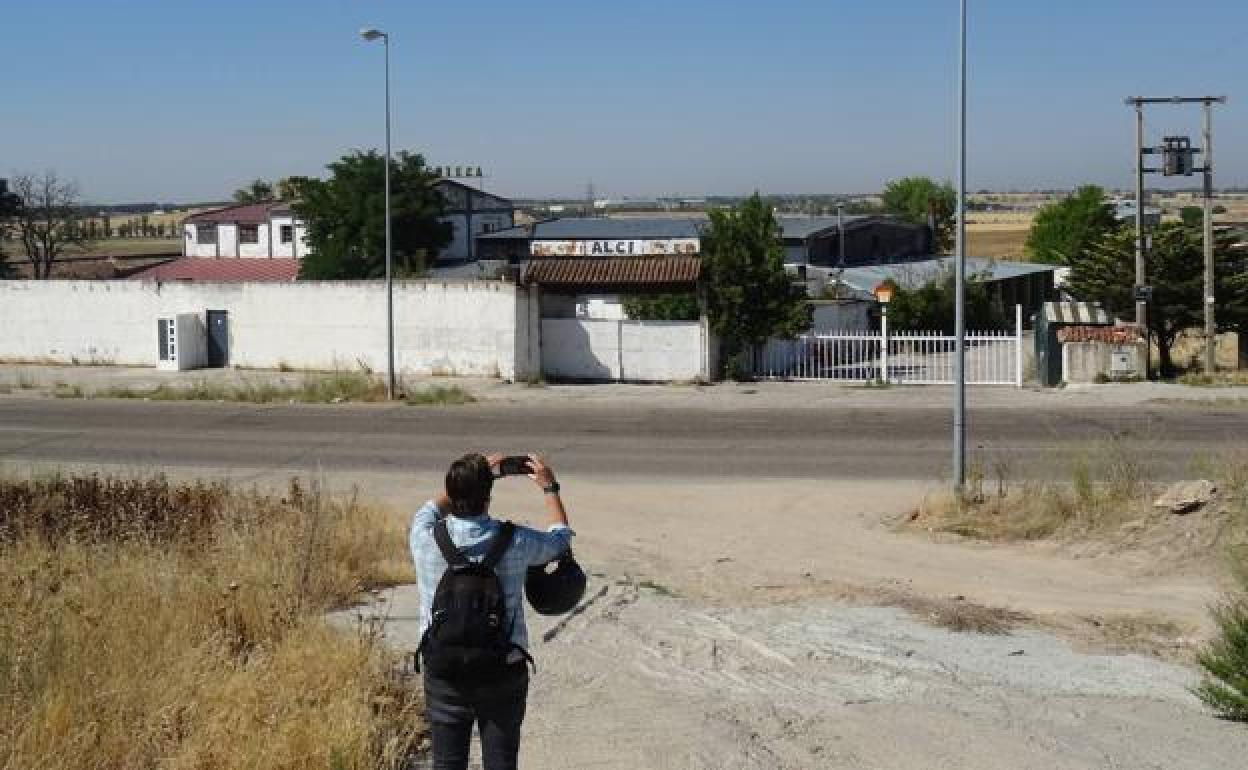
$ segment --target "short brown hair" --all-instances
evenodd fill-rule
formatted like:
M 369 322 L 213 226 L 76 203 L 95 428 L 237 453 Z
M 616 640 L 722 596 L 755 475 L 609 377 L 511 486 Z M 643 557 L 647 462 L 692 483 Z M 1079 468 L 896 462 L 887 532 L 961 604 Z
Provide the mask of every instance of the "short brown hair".
M 448 470 L 445 479 L 446 493 L 451 503 L 451 514 L 460 517 L 472 517 L 484 513 L 491 495 L 494 476 L 487 459 L 479 453 L 469 453 L 454 461 Z

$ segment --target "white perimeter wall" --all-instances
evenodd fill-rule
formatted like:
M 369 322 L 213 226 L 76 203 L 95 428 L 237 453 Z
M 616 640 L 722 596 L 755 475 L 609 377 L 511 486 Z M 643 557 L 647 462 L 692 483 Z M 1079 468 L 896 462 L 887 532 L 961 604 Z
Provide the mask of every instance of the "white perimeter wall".
M 214 283 L 165 283 L 130 281 L 0 281 L 0 357 L 12 359 L 92 362 L 152 366 L 157 364 L 157 317 L 224 309 L 229 312 L 230 365 L 260 368 L 290 367 L 316 369 L 365 366 L 384 372 L 386 357 L 385 294 L 382 282 Z M 396 368 L 404 373 L 523 378 L 535 372 L 537 309 L 524 288 L 501 282 L 440 283 L 396 282 L 394 298 Z
M 550 378 L 578 380 L 667 381 L 691 381 L 710 378 L 709 348 L 707 331 L 701 322 L 544 319 L 541 323 L 541 361 L 543 374 Z

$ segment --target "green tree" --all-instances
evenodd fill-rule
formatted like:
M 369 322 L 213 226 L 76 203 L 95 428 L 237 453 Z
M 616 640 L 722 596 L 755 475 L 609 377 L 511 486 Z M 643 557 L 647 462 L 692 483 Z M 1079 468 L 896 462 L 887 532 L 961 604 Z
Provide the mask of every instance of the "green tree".
M 310 181 L 309 177 L 296 175 L 284 177 L 278 180 L 276 187 L 276 195 L 279 200 L 290 202 L 298 200 L 301 196 L 303 187 Z
M 946 267 L 918 288 L 905 289 L 893 282 L 894 294 L 888 309 L 890 329 L 951 334 L 955 333 L 956 293 L 956 275 L 952 267 Z M 967 277 L 965 296 L 965 323 L 969 330 L 996 330 L 1004 328 L 1007 322 L 1005 311 L 989 290 L 983 275 L 973 274 Z
M 237 189 L 233 194 L 234 201 L 239 204 L 249 204 L 267 201 L 274 198 L 273 186 L 264 179 L 257 178 L 245 187 Z
M 956 194 L 949 182 L 938 184 L 928 177 L 909 177 L 889 182 L 881 196 L 885 212 L 902 218 L 907 221 L 918 224 L 928 224 L 930 219 L 934 221 L 933 242 L 935 249 L 941 252 L 948 252 L 954 245 L 954 218 L 956 211 Z
M 1180 218 L 1184 225 L 1191 227 L 1198 227 L 1203 225 L 1204 216 L 1202 207 L 1196 206 L 1185 206 L 1180 209 Z
M 772 337 L 792 337 L 807 330 L 812 322 L 812 313 L 803 287 L 794 284 L 783 267 L 784 250 L 780 227 L 770 207 L 757 193 L 736 207 L 710 211 L 710 225 L 702 237 L 704 276 L 707 288 L 707 309 L 711 328 L 720 337 L 725 366 L 731 374 L 744 369 L 742 357 L 751 346 L 762 344 Z
M 697 297 L 691 293 L 669 293 L 650 295 L 636 295 L 625 297 L 623 304 L 626 313 L 631 320 L 696 320 L 700 318 L 701 309 Z
M 384 275 L 385 217 L 384 183 L 385 161 L 376 151 L 357 151 L 329 165 L 331 176 L 327 180 L 309 179 L 300 186 L 302 198 L 294 207 L 298 216 L 307 222 L 310 253 L 301 262 L 300 277 L 305 279 L 328 280 L 379 278 Z M 452 225 L 439 220 L 444 212 L 444 199 L 431 185 L 439 179 L 426 168 L 422 155 L 400 152 L 392 159 L 391 174 L 392 247 L 396 274 L 401 277 L 417 277 L 424 273 L 428 255 L 435 255 L 452 239 Z
M 1148 282 L 1154 288 L 1148 314 L 1148 326 L 1158 349 L 1162 377 L 1171 377 L 1177 374 L 1171 351 L 1180 332 L 1203 324 L 1203 254 L 1201 229 L 1177 223 L 1165 223 L 1154 229 L 1147 262 Z M 1074 296 L 1087 301 L 1101 301 L 1112 314 L 1125 318 L 1134 314 L 1134 267 L 1135 251 L 1134 232 L 1127 227 L 1110 233 L 1084 256 L 1072 262 L 1067 288 Z M 1248 258 L 1229 234 L 1218 234 L 1214 245 L 1216 313 L 1219 331 L 1235 328 L 1248 320 Z
M 1033 261 L 1051 264 L 1066 265 L 1081 257 L 1110 232 L 1116 230 L 1119 225 L 1101 187 L 1087 184 L 1079 188 L 1070 196 L 1058 202 L 1044 206 L 1036 214 L 1025 244 L 1025 254 Z

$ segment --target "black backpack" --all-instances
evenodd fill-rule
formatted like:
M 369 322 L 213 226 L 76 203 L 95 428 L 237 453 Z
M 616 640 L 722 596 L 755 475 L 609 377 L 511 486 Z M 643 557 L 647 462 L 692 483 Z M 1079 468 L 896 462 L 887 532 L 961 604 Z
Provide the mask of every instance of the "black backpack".
M 444 518 L 436 524 L 433 531 L 435 541 L 448 565 L 436 588 L 431 609 L 431 622 L 422 639 L 417 652 L 422 654 L 425 669 L 436 676 L 450 678 L 487 678 L 500 673 L 513 649 L 520 649 L 510 641 L 511 624 L 507 624 L 507 613 L 502 586 L 495 569 L 514 538 L 515 526 L 510 522 L 503 522 L 482 562 L 472 562 L 454 546 Z

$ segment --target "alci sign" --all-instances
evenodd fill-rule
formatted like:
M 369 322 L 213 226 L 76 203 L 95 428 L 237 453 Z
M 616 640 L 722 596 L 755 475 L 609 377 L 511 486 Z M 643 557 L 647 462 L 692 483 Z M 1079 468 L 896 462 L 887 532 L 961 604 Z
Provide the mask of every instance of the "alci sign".
M 596 256 L 607 257 L 624 256 L 698 254 L 700 246 L 699 238 L 675 238 L 671 239 L 625 240 L 543 240 L 533 241 L 530 246 L 530 255 L 541 257 L 572 256 Z

